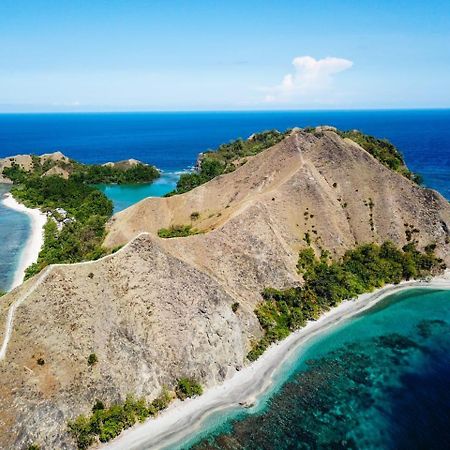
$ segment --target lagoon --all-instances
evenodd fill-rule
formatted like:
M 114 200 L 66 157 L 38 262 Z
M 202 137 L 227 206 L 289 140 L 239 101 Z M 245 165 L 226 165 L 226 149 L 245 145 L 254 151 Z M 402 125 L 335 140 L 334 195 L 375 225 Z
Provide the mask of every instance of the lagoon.
M 152 183 L 146 184 L 128 185 L 124 184 L 116 185 L 108 185 L 104 184 L 96 185 L 113 203 L 114 207 L 114 213 L 119 212 L 140 201 L 148 197 L 161 197 L 174 189 L 178 180 L 180 172 L 162 172 L 160 177 Z

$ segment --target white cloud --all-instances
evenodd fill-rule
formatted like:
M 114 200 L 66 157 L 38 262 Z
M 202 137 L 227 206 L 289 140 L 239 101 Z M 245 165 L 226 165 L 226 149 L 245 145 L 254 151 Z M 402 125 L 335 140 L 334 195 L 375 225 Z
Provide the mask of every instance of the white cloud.
M 293 59 L 294 72 L 284 76 L 280 84 L 266 89 L 267 93 L 265 100 L 267 102 L 288 102 L 305 99 L 312 100 L 310 99 L 319 100 L 322 94 L 329 94 L 333 84 L 333 76 L 352 67 L 353 62 L 344 58 L 328 57 L 317 60 L 310 56 L 301 56 Z

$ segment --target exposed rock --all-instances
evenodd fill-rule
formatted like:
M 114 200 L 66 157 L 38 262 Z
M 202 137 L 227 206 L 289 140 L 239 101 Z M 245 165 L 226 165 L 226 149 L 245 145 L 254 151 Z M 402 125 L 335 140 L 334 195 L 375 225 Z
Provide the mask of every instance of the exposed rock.
M 129 160 L 125 160 L 116 162 L 108 162 L 103 164 L 103 166 L 119 168 L 122 169 L 126 169 L 140 164 L 144 165 L 148 165 L 136 159 L 127 159 Z
M 318 132 L 322 132 L 327 131 L 337 132 L 338 131 L 336 127 L 332 126 L 324 125 L 320 126 L 318 126 L 314 129 Z
M 40 156 L 41 162 L 45 162 L 47 160 L 57 161 L 68 162 L 71 160 L 61 152 L 57 151 L 52 153 L 44 154 Z
M 202 152 L 198 154 L 195 165 L 194 166 L 194 171 L 195 169 L 198 173 L 201 169 L 201 167 L 202 161 L 204 157 L 205 153 Z

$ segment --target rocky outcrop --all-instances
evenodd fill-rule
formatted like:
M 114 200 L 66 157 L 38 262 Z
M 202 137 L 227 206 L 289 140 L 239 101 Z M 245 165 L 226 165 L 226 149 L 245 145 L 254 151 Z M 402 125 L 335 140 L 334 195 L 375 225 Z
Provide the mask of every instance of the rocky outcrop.
M 103 164 L 103 166 L 118 168 L 123 169 L 127 169 L 133 167 L 137 165 L 148 165 L 136 159 L 127 159 L 129 160 L 125 160 L 116 162 L 108 162 Z
M 156 396 L 163 385 L 172 385 L 180 376 L 194 376 L 207 386 L 218 384 L 246 364 L 245 356 L 252 341 L 263 333 L 253 312 L 264 286 L 283 287 L 301 283 L 296 270 L 298 252 L 309 240 L 315 250 L 328 249 L 335 258 L 358 243 L 391 240 L 400 246 L 414 238 L 420 247 L 436 242 L 439 255 L 450 264 L 449 234 L 450 206 L 440 194 L 420 187 L 382 165 L 353 141 L 343 139 L 331 129 L 309 134 L 296 129 L 290 136 L 277 145 L 250 159 L 230 174 L 220 176 L 188 193 L 167 198 L 149 198 L 113 217 L 105 243 L 109 247 L 126 244 L 120 251 L 99 261 L 50 268 L 3 298 L 0 304 L 0 319 L 4 324 L 9 305 L 18 299 L 24 299 L 17 310 L 5 359 L 1 361 L 0 448 L 20 448 L 37 441 L 44 448 L 73 448 L 74 444 L 66 432 L 66 421 L 89 411 L 96 398 L 111 403 L 132 393 L 150 398 Z M 156 234 L 160 228 L 190 223 L 203 233 L 184 238 L 160 239 Z M 94 352 L 100 361 L 94 366 L 88 366 L 87 357 Z M 240 305 L 235 313 L 231 307 L 236 301 Z

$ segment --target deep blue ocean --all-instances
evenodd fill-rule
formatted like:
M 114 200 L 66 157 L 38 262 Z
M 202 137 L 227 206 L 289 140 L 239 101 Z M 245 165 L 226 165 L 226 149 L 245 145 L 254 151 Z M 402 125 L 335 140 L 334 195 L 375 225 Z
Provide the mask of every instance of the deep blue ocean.
M 300 127 L 327 124 L 343 129 L 358 129 L 366 133 L 391 140 L 403 153 L 411 169 L 422 174 L 426 184 L 437 189 L 450 199 L 450 110 L 402 110 L 398 111 L 339 111 L 241 112 L 173 113 L 56 114 L 0 114 L 0 157 L 21 153 L 40 153 L 60 150 L 68 156 L 86 163 L 102 163 L 107 161 L 134 158 L 153 164 L 162 170 L 172 172 L 186 169 L 192 166 L 197 157 L 198 153 L 238 137 L 246 138 L 254 132 L 275 128 L 281 130 L 296 126 Z
M 398 449 L 440 449 L 449 447 L 450 399 L 450 293 L 437 291 L 402 294 L 308 347 L 291 367 L 287 378 L 256 412 L 217 418 L 204 430 L 204 434 L 183 447 L 231 449 L 327 449 L 331 448 Z M 155 185 L 137 187 L 103 186 L 104 192 L 114 200 L 116 212 L 147 195 L 159 196 L 172 189 L 180 171 L 188 170 L 195 163 L 198 153 L 238 137 L 245 138 L 257 131 L 328 124 L 343 129 L 358 129 L 366 133 L 391 140 L 402 152 L 410 169 L 422 175 L 425 185 L 436 189 L 450 200 L 450 110 L 418 110 L 411 111 L 218 112 L 196 113 L 60 114 L 36 114 L 0 115 L 0 157 L 21 153 L 41 153 L 59 150 L 74 159 L 88 163 L 95 163 L 134 158 L 153 164 L 163 170 L 163 176 Z M 28 217 L 4 208 L 0 202 L 0 289 L 8 289 L 29 228 Z M 0 194 L 8 188 L 1 187 Z

